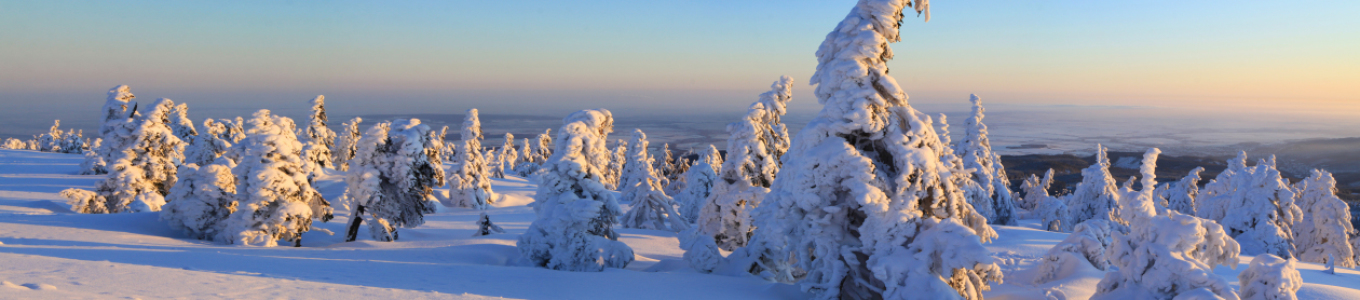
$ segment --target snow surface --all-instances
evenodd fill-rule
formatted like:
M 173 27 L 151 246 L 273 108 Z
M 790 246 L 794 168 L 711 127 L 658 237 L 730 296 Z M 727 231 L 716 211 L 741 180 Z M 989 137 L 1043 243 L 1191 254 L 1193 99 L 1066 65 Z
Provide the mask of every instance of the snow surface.
M 688 267 L 674 232 L 618 228 L 620 240 L 633 248 L 637 257 L 624 269 L 607 269 L 603 272 L 565 272 L 533 267 L 520 260 L 514 243 L 535 216 L 529 206 L 537 186 L 524 178 L 493 179 L 494 189 L 505 197 L 487 211 L 508 233 L 472 237 L 480 211 L 469 209 L 451 209 L 426 216 L 425 225 L 403 230 L 400 241 L 379 243 L 366 237 L 345 244 L 342 234 L 329 235 L 325 231 L 341 233 L 348 220 L 347 210 L 338 210 L 334 221 L 313 224 L 315 230 L 305 233 L 302 247 L 257 247 L 226 245 L 197 240 L 157 219 L 157 213 L 96 214 L 72 214 L 57 192 L 67 188 L 91 188 L 102 176 L 76 176 L 82 155 L 0 149 L 0 263 L 0 299 L 142 298 L 242 299 L 287 298 L 356 299 L 726 299 L 808 299 L 796 286 L 766 282 L 756 278 L 697 273 Z M 1069 236 L 1065 233 L 1042 231 L 1037 220 L 1025 219 L 1016 226 L 992 226 L 999 236 L 983 246 L 995 256 L 1006 280 L 983 294 L 989 299 L 1046 299 L 1045 294 L 1063 294 L 1068 299 L 1088 299 L 1106 272 L 1078 264 L 1056 279 L 1035 286 L 1036 268 L 1049 249 Z M 1360 299 L 1360 271 L 1338 267 L 1335 275 L 1324 273 L 1324 264 L 1296 262 L 1296 267 L 1304 282 L 1297 295 L 1299 299 Z M 329 170 L 313 184 L 327 199 L 337 199 L 344 190 L 343 173 Z M 1236 270 L 1220 266 L 1212 271 L 1239 291 L 1237 276 L 1248 268 L 1255 257 L 1243 255 Z

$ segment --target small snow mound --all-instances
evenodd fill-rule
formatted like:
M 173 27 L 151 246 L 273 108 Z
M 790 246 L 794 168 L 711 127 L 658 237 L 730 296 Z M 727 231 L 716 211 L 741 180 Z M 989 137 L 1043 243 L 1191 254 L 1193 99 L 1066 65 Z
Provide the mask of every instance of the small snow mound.
M 47 284 L 29 283 L 27 283 L 22 285 L 22 286 L 32 290 L 54 290 L 58 289 L 55 286 Z
M 0 281 L 0 286 L 2 286 L 10 288 L 24 288 L 24 287 L 14 284 L 8 281 Z

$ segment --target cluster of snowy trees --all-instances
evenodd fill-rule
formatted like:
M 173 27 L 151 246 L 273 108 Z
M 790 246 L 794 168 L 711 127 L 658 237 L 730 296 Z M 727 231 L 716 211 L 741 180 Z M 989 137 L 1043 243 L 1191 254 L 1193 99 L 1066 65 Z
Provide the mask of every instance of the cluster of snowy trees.
M 14 138 L 8 138 L 0 143 L 0 149 L 17 150 L 32 150 L 45 152 L 68 153 L 81 153 L 90 148 L 91 143 L 98 144 L 99 140 L 91 140 L 83 137 L 83 130 L 68 129 L 66 132 L 60 129 L 60 120 L 55 120 L 53 125 L 47 133 L 36 135 L 31 139 L 27 140 L 22 140 Z

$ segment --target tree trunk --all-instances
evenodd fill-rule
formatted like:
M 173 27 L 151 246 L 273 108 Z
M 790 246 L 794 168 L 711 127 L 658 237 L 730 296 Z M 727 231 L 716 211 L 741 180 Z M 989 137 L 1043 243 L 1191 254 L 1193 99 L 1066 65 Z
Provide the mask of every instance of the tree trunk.
M 362 205 L 357 205 L 356 208 L 351 216 L 349 224 L 347 230 L 345 242 L 352 242 L 356 240 L 359 227 L 362 222 L 363 222 L 362 215 L 364 213 L 365 207 Z

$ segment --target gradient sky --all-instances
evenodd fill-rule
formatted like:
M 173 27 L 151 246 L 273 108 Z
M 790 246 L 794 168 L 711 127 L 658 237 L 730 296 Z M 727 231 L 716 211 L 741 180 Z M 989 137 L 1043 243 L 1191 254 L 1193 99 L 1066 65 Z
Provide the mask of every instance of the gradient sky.
M 815 67 L 814 53 L 826 33 L 849 11 L 855 1 L 54 1 L 0 1 L 0 102 L 13 108 L 0 116 L 62 111 L 76 105 L 95 111 L 109 86 L 129 84 L 142 101 L 167 96 L 200 109 L 270 108 L 300 111 L 312 95 L 324 94 L 341 113 L 436 111 L 459 112 L 475 105 L 485 113 L 543 112 L 556 113 L 600 106 L 643 114 L 742 110 L 782 74 L 798 80 L 795 108 L 816 109 L 807 81 Z M 891 63 L 893 74 L 917 102 L 963 103 L 972 92 L 997 105 L 1067 104 L 1211 107 L 1224 104 L 1236 108 L 1360 115 L 1360 1 L 941 1 L 932 3 L 933 19 L 928 24 L 913 16 L 904 23 L 903 41 L 893 45 L 898 57 Z

